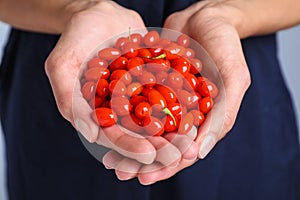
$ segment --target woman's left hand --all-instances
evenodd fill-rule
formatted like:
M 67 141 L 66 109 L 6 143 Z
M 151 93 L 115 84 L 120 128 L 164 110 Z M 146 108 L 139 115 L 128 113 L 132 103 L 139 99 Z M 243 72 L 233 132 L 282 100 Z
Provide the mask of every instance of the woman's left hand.
M 222 113 L 219 109 L 223 109 L 224 114 L 210 122 L 209 128 L 204 128 L 199 129 L 196 139 L 191 144 L 189 149 L 184 149 L 181 153 L 182 155 L 187 154 L 195 155 L 195 151 L 198 155 L 198 158 L 203 159 L 212 149 L 230 130 L 233 126 L 241 103 L 244 95 L 250 84 L 250 76 L 243 52 L 236 20 L 242 17 L 242 11 L 226 2 L 217 3 L 210 1 L 202 1 L 193 5 L 182 11 L 174 13 L 168 17 L 165 23 L 164 28 L 172 29 L 187 34 L 201 44 L 213 59 L 218 69 L 224 85 L 224 92 L 218 95 L 224 95 L 225 103 L 225 108 L 216 104 L 212 112 Z M 111 151 L 104 158 L 104 164 L 108 168 L 115 169 L 118 179 L 125 180 L 137 177 L 141 184 L 147 185 L 162 180 L 167 179 L 183 169 L 193 164 L 197 161 L 196 157 L 191 156 L 189 160 L 182 156 L 179 162 L 168 166 L 163 165 L 159 162 L 155 162 L 149 165 L 144 165 L 130 159 L 121 156 L 115 152 Z M 182 142 L 175 142 L 174 144 L 179 150 Z M 183 138 L 178 138 L 179 141 Z M 208 127 L 208 125 L 203 126 Z

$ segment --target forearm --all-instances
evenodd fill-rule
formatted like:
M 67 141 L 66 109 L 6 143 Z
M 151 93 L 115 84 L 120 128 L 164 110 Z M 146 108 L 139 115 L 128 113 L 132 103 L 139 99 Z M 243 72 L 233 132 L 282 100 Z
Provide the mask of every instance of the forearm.
M 300 13 L 299 15 L 300 7 L 300 0 L 284 0 L 286 1 L 278 0 L 234 0 L 225 2 L 238 9 L 241 15 L 240 19 L 233 19 L 241 38 L 256 35 L 266 34 L 278 31 L 295 25 L 300 23 Z M 233 14 L 228 13 L 229 16 Z
M 88 0 L 46 0 L 48 1 L 40 0 L 0 0 L 0 20 L 5 22 L 15 27 L 26 30 L 48 33 L 61 33 L 63 30 L 67 22 L 73 14 L 89 6 L 94 3 Z

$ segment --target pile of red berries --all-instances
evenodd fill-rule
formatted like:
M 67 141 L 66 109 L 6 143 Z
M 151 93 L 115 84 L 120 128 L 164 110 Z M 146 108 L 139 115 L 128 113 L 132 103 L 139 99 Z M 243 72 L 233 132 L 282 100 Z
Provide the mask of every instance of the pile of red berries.
M 218 89 L 214 83 L 201 75 L 202 67 L 202 63 L 199 59 L 195 57 L 195 51 L 189 47 L 191 39 L 182 33 L 175 41 L 161 38 L 158 32 L 154 31 L 150 31 L 143 36 L 138 33 L 131 34 L 127 37 L 122 37 L 118 38 L 113 47 L 109 47 L 99 50 L 97 56 L 88 61 L 87 67 L 83 73 L 81 81 L 81 91 L 83 96 L 94 111 L 92 115 L 93 119 L 99 126 L 104 127 L 112 126 L 117 123 L 134 132 L 146 135 L 159 136 L 171 132 L 176 132 L 179 134 L 185 134 L 189 132 L 193 126 L 200 126 L 204 121 L 207 114 L 212 108 L 214 103 L 213 99 L 218 95 Z

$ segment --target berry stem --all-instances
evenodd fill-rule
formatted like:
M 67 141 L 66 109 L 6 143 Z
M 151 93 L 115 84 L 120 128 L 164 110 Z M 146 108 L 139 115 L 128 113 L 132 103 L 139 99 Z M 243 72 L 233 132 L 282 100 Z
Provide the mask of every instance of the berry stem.
M 150 58 L 154 60 L 155 59 L 161 59 L 166 58 L 166 54 L 164 53 L 161 54 L 161 55 L 154 57 Z
M 131 38 L 131 28 L 130 26 L 128 32 L 129 34 L 128 39 L 130 43 L 132 39 Z
M 176 120 L 174 116 L 168 108 L 167 107 L 163 109 L 163 111 L 165 114 L 170 116 L 174 122 L 174 125 L 177 126 Z

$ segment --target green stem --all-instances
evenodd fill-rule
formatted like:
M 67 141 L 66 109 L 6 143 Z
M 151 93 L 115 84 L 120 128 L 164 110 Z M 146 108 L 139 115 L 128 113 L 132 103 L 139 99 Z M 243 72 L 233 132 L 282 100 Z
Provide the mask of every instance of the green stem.
M 170 116 L 174 122 L 174 125 L 177 126 L 176 120 L 174 116 L 168 108 L 164 108 L 163 111 L 165 114 Z
M 161 59 L 166 58 L 166 54 L 164 53 L 161 54 L 161 55 L 154 57 L 150 58 L 153 59 Z

